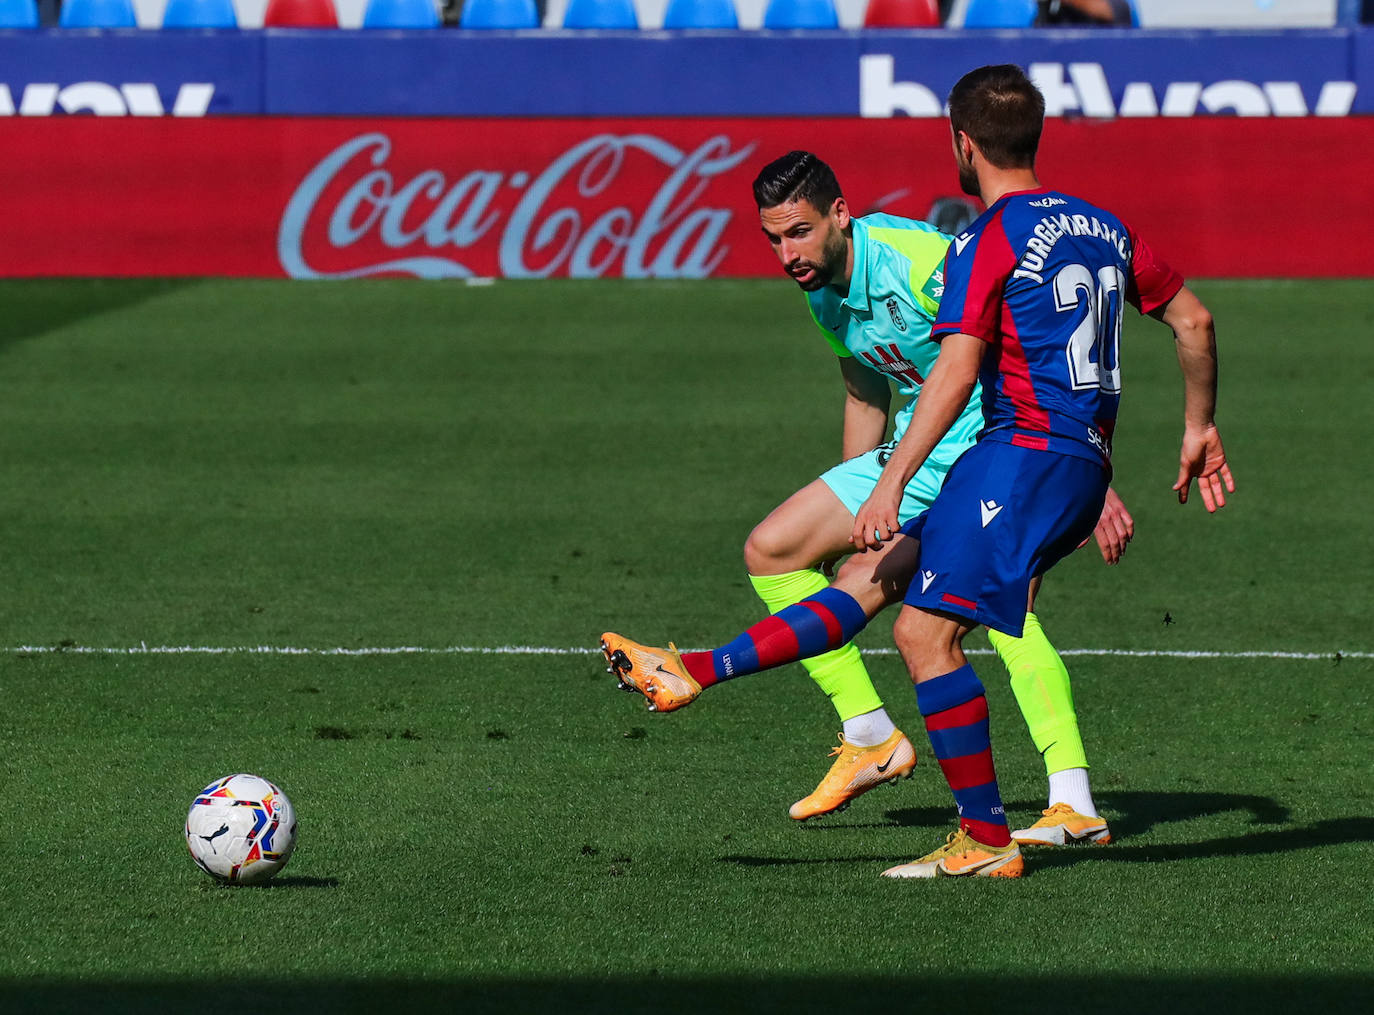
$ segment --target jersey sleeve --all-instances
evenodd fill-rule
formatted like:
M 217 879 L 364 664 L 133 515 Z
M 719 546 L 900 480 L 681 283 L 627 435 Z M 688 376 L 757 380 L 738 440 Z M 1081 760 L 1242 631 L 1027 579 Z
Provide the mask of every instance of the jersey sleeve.
M 1149 313 L 1171 300 L 1183 286 L 1184 280 L 1181 275 L 1156 255 L 1150 247 L 1130 226 L 1126 225 L 1132 248 L 1131 277 L 1127 298 L 1142 314 Z
M 948 334 L 967 334 L 990 343 L 996 341 L 1000 333 L 1005 282 L 1015 266 L 1015 257 L 1001 224 L 1001 218 L 997 215 L 976 232 L 965 232 L 956 237 L 950 245 L 944 264 L 944 289 L 931 335 L 937 340 Z
M 908 263 L 908 285 L 914 301 L 929 320 L 933 321 L 937 313 L 944 287 L 943 264 L 951 238 L 927 223 L 874 215 L 869 230 L 869 235 L 893 248 L 905 257 Z M 881 218 L 886 218 L 886 222 L 878 223 Z
M 836 355 L 841 358 L 849 358 L 853 355 L 838 337 L 829 329 L 824 326 L 817 315 L 814 307 L 808 299 L 807 304 L 812 319 L 832 348 Z

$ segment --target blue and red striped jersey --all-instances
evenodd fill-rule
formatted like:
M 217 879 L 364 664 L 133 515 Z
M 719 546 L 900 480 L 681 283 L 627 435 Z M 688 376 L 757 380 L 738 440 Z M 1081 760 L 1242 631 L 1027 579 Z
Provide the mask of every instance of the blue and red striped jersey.
M 931 335 L 937 339 L 951 333 L 965 333 L 991 344 L 981 372 L 985 426 L 981 438 L 1089 458 L 1109 466 L 1112 436 L 1121 394 L 1120 337 L 1124 302 L 1145 313 L 1167 303 L 1183 286 L 1183 277 L 1154 255 L 1146 243 L 1118 217 L 1079 198 L 1043 188 L 1004 195 L 950 244 L 945 263 L 945 288 Z

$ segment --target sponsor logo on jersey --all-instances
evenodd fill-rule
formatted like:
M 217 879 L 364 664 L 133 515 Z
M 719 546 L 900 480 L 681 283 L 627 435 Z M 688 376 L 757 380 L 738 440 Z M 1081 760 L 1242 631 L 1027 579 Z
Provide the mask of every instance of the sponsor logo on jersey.
M 1064 199 L 1050 196 L 1038 201 L 1032 201 L 1028 202 L 1030 206 L 1040 208 L 1049 208 L 1058 205 L 1067 205 L 1068 202 Z
M 861 355 L 874 369 L 893 376 L 914 386 L 918 386 L 924 383 L 924 378 L 916 366 L 903 356 L 899 347 L 894 342 L 885 346 L 875 345 L 875 354 L 866 350 L 861 350 Z
M 965 233 L 955 238 L 953 242 L 955 250 L 956 256 L 961 254 L 972 238 L 972 234 Z
M 900 331 L 904 332 L 908 329 L 900 310 L 899 304 L 895 297 L 891 297 L 886 302 L 886 306 L 893 323 Z

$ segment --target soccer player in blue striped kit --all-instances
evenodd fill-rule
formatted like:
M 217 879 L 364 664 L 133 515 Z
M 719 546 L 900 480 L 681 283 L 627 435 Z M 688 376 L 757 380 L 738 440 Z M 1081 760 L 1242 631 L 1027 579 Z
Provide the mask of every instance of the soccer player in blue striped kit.
M 1183 504 L 1195 477 L 1207 511 L 1221 507 L 1234 484 L 1215 421 L 1217 371 L 1213 319 L 1199 300 L 1133 230 L 1113 214 L 1076 197 L 1040 186 L 1034 167 L 1044 116 L 1044 99 L 1018 66 L 980 67 L 961 78 L 948 97 L 955 158 L 964 191 L 981 197 L 988 210 L 951 244 L 945 264 L 946 287 L 932 332 L 942 345 L 908 428 L 868 500 L 856 514 L 853 543 L 863 549 L 900 532 L 920 537 L 920 556 L 893 634 L 916 687 L 917 705 L 958 807 L 960 825 L 939 850 L 884 872 L 887 877 L 1020 876 L 1024 862 L 1009 832 L 995 776 L 983 688 L 962 650 L 963 638 L 978 625 L 1018 637 L 1023 629 L 1028 585 L 1087 538 L 1098 520 L 1110 478 L 1111 441 L 1121 392 L 1119 342 L 1125 302 L 1165 323 L 1173 332 L 1185 389 L 1184 430 L 1175 491 Z M 981 378 L 986 424 L 974 446 L 956 463 L 928 513 L 902 527 L 896 508 L 907 479 L 935 447 Z
M 1235 487 L 1215 421 L 1217 370 L 1213 318 L 1182 280 L 1117 216 L 1075 197 L 1041 187 L 1033 168 L 1045 112 L 1043 97 L 1017 66 L 1004 65 L 977 69 L 958 81 L 948 100 L 955 156 L 963 189 L 982 198 L 988 210 L 951 243 L 944 267 L 945 287 L 931 335 L 942 344 L 908 426 L 855 519 L 850 541 L 860 551 L 894 541 L 878 568 L 864 567 L 863 553 L 852 556 L 832 586 L 780 611 L 705 658 L 717 675 L 724 660 L 732 676 L 784 664 L 847 644 L 890 597 L 905 600 L 893 633 L 911 676 L 932 747 L 955 797 L 960 824 L 938 850 L 883 872 L 894 879 L 954 876 L 1018 877 L 1025 864 L 1010 834 L 993 766 L 985 692 L 962 650 L 963 638 L 978 625 L 1011 637 L 1022 636 L 1030 584 L 1089 537 L 1100 516 L 1110 479 L 1111 440 L 1121 393 L 1119 342 L 1125 302 L 1161 321 L 1172 330 L 1185 387 L 1184 428 L 1175 492 L 1185 504 L 1194 478 L 1207 511 L 1216 511 Z M 958 459 L 928 510 L 903 525 L 898 513 L 905 486 L 951 427 L 981 380 L 984 424 L 975 444 Z M 680 660 L 659 654 L 659 681 L 689 684 Z
M 845 388 L 843 443 L 845 460 L 788 498 L 752 531 L 744 551 L 750 582 L 771 611 L 781 612 L 830 584 L 820 562 L 845 555 L 856 511 L 869 496 L 916 403 L 924 374 L 935 362 L 940 347 L 929 336 L 944 285 L 941 271 L 951 237 L 924 223 L 878 213 L 853 217 L 832 169 L 811 152 L 792 151 L 762 167 L 752 186 L 762 229 L 785 271 L 805 293 L 811 317 L 838 357 Z M 1028 613 L 1022 638 L 992 637 L 1047 772 L 1049 806 L 1039 821 L 1015 833 L 1019 841 L 1054 844 L 1111 841 L 1107 821 L 1096 811 L 1066 668 L 1033 613 Z M 828 695 L 843 727 L 831 768 L 814 791 L 792 805 L 788 814 L 798 821 L 837 811 L 871 789 L 912 773 L 916 750 L 889 717 L 855 646 L 851 643 L 802 660 L 810 676 Z M 654 712 L 682 709 L 711 685 L 768 668 L 775 653 L 801 654 L 783 618 L 768 619 L 719 652 L 679 652 L 640 644 L 611 631 L 602 636 L 602 649 L 624 688 L 641 692 Z M 904 490 L 901 521 L 913 520 L 930 506 L 952 464 L 970 447 L 984 424 L 980 391 L 973 392 L 962 415 Z M 872 579 L 878 568 L 912 572 L 915 540 L 893 540 L 881 550 L 853 555 L 837 577 L 871 617 L 906 591 Z M 1116 498 L 1095 532 L 1105 560 L 1115 562 L 1132 536 L 1130 515 Z M 906 402 L 892 414 L 890 382 L 894 382 Z M 892 438 L 883 441 L 891 416 Z

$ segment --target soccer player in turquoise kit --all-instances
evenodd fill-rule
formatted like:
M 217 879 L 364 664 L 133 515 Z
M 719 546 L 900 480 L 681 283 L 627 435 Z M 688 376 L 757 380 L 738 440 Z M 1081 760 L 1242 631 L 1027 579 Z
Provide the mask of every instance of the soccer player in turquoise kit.
M 942 345 L 906 433 L 855 521 L 855 546 L 873 546 L 875 533 L 897 529 L 920 538 L 917 568 L 893 633 L 915 684 L 918 707 L 958 808 L 959 826 L 942 847 L 915 861 L 884 871 L 888 877 L 1020 876 L 1024 862 L 1008 828 L 993 765 L 983 687 L 963 654 L 962 639 L 979 624 L 1012 636 L 1021 634 L 1028 586 L 1087 537 L 1099 515 L 1109 483 L 1111 443 L 1122 387 L 1119 352 L 1122 312 L 1127 302 L 1172 329 L 1185 390 L 1184 430 L 1175 490 L 1182 504 L 1195 477 L 1208 512 L 1221 508 L 1234 485 L 1215 420 L 1217 370 L 1213 322 L 1202 303 L 1130 227 L 1113 214 L 1073 196 L 1042 187 L 1033 168 L 1045 112 L 1043 96 L 1017 66 L 982 67 L 960 78 L 948 101 L 960 185 L 982 198 L 987 211 L 952 242 L 945 265 L 946 288 L 932 334 Z M 959 461 L 927 513 L 903 527 L 898 508 L 906 480 L 938 446 L 981 382 L 986 426 L 977 443 Z
M 754 530 L 744 550 L 752 584 L 775 614 L 809 596 L 826 597 L 828 581 L 818 564 L 849 550 L 854 514 L 869 496 L 910 419 L 924 375 L 934 363 L 939 347 L 928 337 L 944 284 L 940 270 L 950 238 L 924 223 L 882 214 L 852 218 L 831 169 L 809 152 L 792 152 L 763 168 L 753 186 L 762 226 L 789 275 L 806 291 L 810 313 L 838 357 L 847 392 L 843 434 L 844 461 L 787 500 Z M 1012 683 L 1051 774 L 1051 803 L 1061 807 L 1050 827 L 1022 831 L 1060 843 L 1068 837 L 1108 841 L 1107 827 L 1093 806 L 1066 670 L 1037 623 L 1022 637 L 994 641 L 1012 673 Z M 791 817 L 804 819 L 839 809 L 870 788 L 911 772 L 915 751 L 889 718 L 854 645 L 847 643 L 804 661 L 810 673 L 831 699 L 843 725 L 834 765 L 814 792 L 791 807 Z M 646 694 L 655 710 L 670 711 L 692 701 L 703 687 L 772 665 L 767 651 L 756 653 L 752 634 L 736 650 L 678 656 L 607 632 L 602 647 L 625 684 Z M 899 520 L 913 520 L 933 502 L 951 465 L 970 447 L 983 424 L 981 403 L 974 393 L 940 445 L 915 472 L 901 494 Z M 866 611 L 876 612 L 895 597 L 873 594 L 887 587 L 871 581 L 895 543 L 886 543 L 861 554 L 862 562 L 846 566 L 845 576 L 866 575 L 854 590 Z M 1128 516 L 1118 501 L 1099 540 L 1108 561 L 1116 559 L 1130 536 Z M 890 378 L 907 401 L 895 415 L 893 440 L 883 444 L 889 416 Z M 786 623 L 772 618 L 758 626 L 787 632 Z

